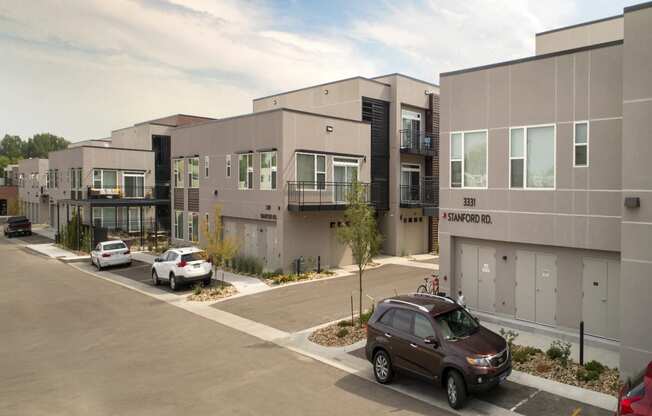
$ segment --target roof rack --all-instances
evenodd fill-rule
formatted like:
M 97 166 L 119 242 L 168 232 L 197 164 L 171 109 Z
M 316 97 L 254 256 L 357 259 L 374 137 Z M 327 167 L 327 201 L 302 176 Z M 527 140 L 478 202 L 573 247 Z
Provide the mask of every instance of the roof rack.
M 456 303 L 454 300 L 448 297 L 444 296 L 437 295 L 426 293 L 412 293 L 413 296 L 425 296 L 433 298 L 435 298 L 451 303 Z
M 421 310 L 425 312 L 429 312 L 429 310 L 423 306 L 415 304 L 415 303 L 404 301 L 396 299 L 387 299 L 383 302 L 388 303 L 398 303 L 414 307 Z

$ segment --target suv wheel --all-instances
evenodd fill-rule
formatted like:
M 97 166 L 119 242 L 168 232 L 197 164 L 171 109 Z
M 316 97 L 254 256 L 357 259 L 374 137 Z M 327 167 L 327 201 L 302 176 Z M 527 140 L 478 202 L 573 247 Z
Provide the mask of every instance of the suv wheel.
M 448 373 L 446 381 L 446 390 L 448 402 L 451 408 L 456 409 L 460 409 L 464 404 L 466 400 L 467 395 L 465 382 L 459 372 L 453 370 Z
M 177 283 L 176 278 L 174 274 L 171 274 L 169 278 L 170 288 L 172 291 L 176 291 L 177 289 Z
M 386 384 L 392 381 L 394 373 L 392 367 L 391 361 L 389 355 L 383 350 L 379 350 L 374 356 L 373 365 L 374 371 L 374 375 L 377 381 L 382 384 Z
M 154 286 L 158 286 L 160 283 L 157 273 L 155 269 L 153 269 L 152 272 L 152 281 L 154 285 Z

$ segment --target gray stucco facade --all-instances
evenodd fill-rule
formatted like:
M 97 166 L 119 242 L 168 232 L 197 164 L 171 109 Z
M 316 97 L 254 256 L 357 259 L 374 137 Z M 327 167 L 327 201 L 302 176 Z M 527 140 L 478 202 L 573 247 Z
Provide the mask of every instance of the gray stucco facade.
M 648 319 L 652 277 L 652 169 L 649 162 L 652 152 L 652 81 L 649 75 L 652 71 L 652 7 L 625 8 L 624 17 L 596 23 L 598 29 L 572 27 L 570 32 L 597 33 L 592 41 L 555 32 L 553 37 L 541 33 L 537 39 L 537 57 L 441 74 L 440 271 L 443 290 L 452 293 L 462 290 L 471 307 L 481 312 L 518 319 L 576 334 L 581 320 L 595 339 L 620 342 L 622 371 L 627 376 L 652 359 L 652 329 Z M 624 197 L 640 197 L 640 207 L 624 208 Z

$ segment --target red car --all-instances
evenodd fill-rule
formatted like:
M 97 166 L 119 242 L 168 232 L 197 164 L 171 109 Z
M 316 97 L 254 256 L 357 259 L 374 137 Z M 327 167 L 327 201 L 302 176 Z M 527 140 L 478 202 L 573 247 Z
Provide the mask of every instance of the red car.
M 622 388 L 619 395 L 619 403 L 617 415 L 648 416 L 652 416 L 652 362 L 650 362 L 647 367 L 637 375 L 629 379 Z

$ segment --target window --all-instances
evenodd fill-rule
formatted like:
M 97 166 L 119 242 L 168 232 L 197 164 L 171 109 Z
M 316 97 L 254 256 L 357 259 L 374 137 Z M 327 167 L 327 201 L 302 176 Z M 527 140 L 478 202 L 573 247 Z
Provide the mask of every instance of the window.
M 58 173 L 59 173 L 58 169 L 55 169 L 54 172 L 54 188 L 58 188 Z
M 249 153 L 250 154 L 243 154 L 239 155 L 239 189 L 253 189 L 253 154 Z
M 325 189 L 326 175 L 326 156 L 322 155 L 298 153 L 296 157 L 296 177 L 298 182 L 303 182 L 302 187 L 304 189 Z
M 144 173 L 138 172 L 125 172 L 123 175 L 123 180 L 124 196 L 128 198 L 143 198 L 145 195 L 144 183 L 145 177 Z
M 402 112 L 402 124 L 401 147 L 404 148 L 416 148 L 418 145 L 418 140 L 421 127 L 420 129 L 421 114 L 417 112 L 403 109 Z
M 351 189 L 351 183 L 358 180 L 358 175 L 359 163 L 358 159 L 351 158 L 333 157 L 333 166 L 335 201 L 339 203 L 343 203 L 347 201 L 347 197 Z
M 421 169 L 420 165 L 410 164 L 401 164 L 401 202 L 407 203 L 420 201 L 420 173 Z
M 77 184 L 77 189 L 81 189 L 82 187 L 82 170 L 83 169 L 79 168 L 77 170 L 77 181 L 76 186 Z
M 204 156 L 204 162 L 205 174 L 205 178 L 208 178 L 209 176 L 209 169 L 210 159 L 208 155 Z
M 588 122 L 576 122 L 574 126 L 574 167 L 585 167 L 589 165 L 588 155 L 589 137 L 589 129 Z
M 183 211 L 175 211 L 175 238 L 178 239 L 183 239 Z
M 260 190 L 275 190 L 277 185 L 277 154 L 276 150 L 271 152 L 262 152 L 260 155 Z
M 93 171 L 93 188 L 96 189 L 101 189 L 102 187 L 102 171 L 97 169 Z M 75 188 L 74 181 L 73 182 L 73 188 Z
M 445 340 L 452 340 L 468 336 L 474 333 L 479 327 L 478 323 L 475 320 L 465 309 L 460 308 L 436 317 L 435 319 Z
M 425 339 L 429 337 L 434 337 L 435 333 L 429 319 L 422 314 L 416 313 L 414 320 L 414 330 L 413 332 L 416 337 L 421 339 Z
M 458 188 L 487 188 L 487 131 L 471 131 L 469 132 L 463 132 L 451 133 L 450 161 L 451 187 Z
M 93 169 L 93 189 L 118 189 L 117 178 L 117 171 L 109 170 Z M 78 178 L 77 187 L 81 187 L 81 168 L 78 171 Z
M 397 330 L 403 332 L 407 334 L 411 333 L 412 322 L 414 314 L 414 312 L 402 309 L 396 309 L 394 313 L 392 327 Z
M 184 186 L 184 160 L 182 159 L 175 159 L 174 162 L 174 184 L 175 188 L 183 188 Z
M 390 309 L 389 311 L 385 312 L 379 321 L 382 324 L 388 326 L 392 326 L 394 310 L 396 309 Z
M 545 189 L 555 188 L 555 126 L 537 126 L 535 127 L 520 127 L 510 129 L 510 188 Z
M 129 221 L 128 222 L 128 228 L 129 232 L 139 232 L 141 224 L 140 209 L 139 207 L 129 207 L 128 210 Z
M 188 178 L 189 188 L 199 188 L 199 158 L 188 158 Z
M 47 173 L 46 171 L 46 188 L 48 188 L 48 189 L 52 187 L 51 184 L 52 171 L 50 169 Z
M 231 176 L 231 156 L 232 155 L 228 154 L 226 156 L 226 176 L 229 177 Z
M 205 213 L 205 229 L 210 232 L 210 228 L 209 215 L 208 213 Z
M 198 240 L 198 233 L 199 229 L 198 225 L 199 217 L 198 213 L 189 213 L 188 222 L 188 236 L 190 240 L 190 241 L 197 242 Z

